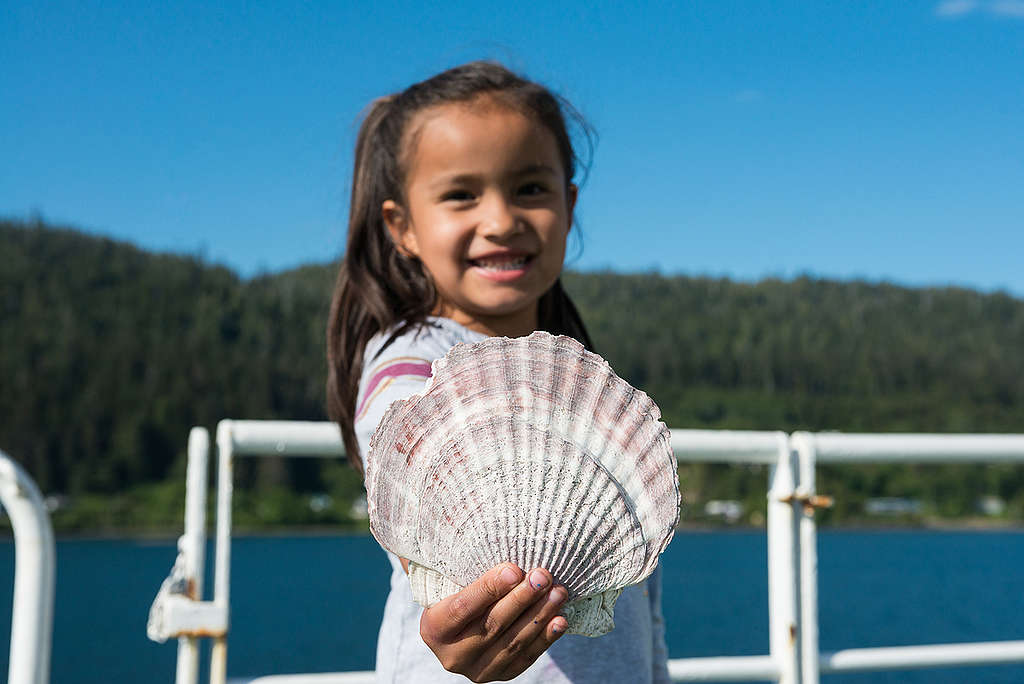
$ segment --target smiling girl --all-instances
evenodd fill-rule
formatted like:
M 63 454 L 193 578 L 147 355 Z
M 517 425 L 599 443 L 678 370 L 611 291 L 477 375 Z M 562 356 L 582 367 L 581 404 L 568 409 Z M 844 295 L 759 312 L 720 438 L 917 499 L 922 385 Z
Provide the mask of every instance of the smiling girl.
M 578 117 L 570 106 L 548 90 L 493 63 L 475 62 L 445 72 L 371 104 L 357 139 L 347 247 L 334 292 L 328 329 L 328 409 L 339 425 L 352 465 L 362 471 L 370 437 L 388 404 L 423 390 L 432 363 L 459 342 L 475 342 L 494 335 L 517 337 L 539 330 L 571 336 L 592 349 L 586 329 L 559 281 L 578 191 L 573 181 L 577 160 L 563 114 Z M 517 682 L 668 682 L 660 597 L 660 572 L 624 591 L 615 608 L 616 629 L 602 638 L 562 637 L 567 623 L 558 613 L 568 594 L 545 569 L 500 564 L 458 593 L 425 610 L 412 601 L 404 560 L 388 554 L 393 570 L 377 647 L 377 682 L 441 682 L 513 680 Z

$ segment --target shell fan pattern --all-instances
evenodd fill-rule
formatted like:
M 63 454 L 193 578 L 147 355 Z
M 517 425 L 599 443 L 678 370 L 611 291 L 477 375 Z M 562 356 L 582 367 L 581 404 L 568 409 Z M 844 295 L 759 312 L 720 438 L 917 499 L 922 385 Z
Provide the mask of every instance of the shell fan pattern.
M 653 572 L 678 520 L 680 500 L 676 463 L 659 409 L 647 395 L 618 377 L 606 362 L 571 338 L 536 332 L 520 339 L 492 338 L 473 344 L 458 344 L 432 366 L 432 376 L 421 394 L 390 404 L 371 440 L 365 478 L 371 531 L 384 548 L 411 561 L 409 577 L 415 601 L 427 607 L 458 591 L 499 563 L 510 561 L 525 570 L 544 566 L 570 593 L 563 611 L 571 633 L 599 636 L 613 629 L 613 605 L 624 587 L 641 582 Z

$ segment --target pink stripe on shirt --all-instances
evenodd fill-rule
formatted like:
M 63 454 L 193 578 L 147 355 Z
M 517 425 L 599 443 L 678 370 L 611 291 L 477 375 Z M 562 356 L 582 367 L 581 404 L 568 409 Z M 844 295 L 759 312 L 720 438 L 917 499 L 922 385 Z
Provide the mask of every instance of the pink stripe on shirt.
M 374 372 L 367 384 L 363 400 L 356 413 L 357 421 L 367 408 L 369 403 L 374 397 L 374 390 L 384 381 L 403 376 L 409 376 L 427 378 L 431 377 L 431 363 L 424 361 L 412 361 L 405 359 L 398 359 L 385 365 Z

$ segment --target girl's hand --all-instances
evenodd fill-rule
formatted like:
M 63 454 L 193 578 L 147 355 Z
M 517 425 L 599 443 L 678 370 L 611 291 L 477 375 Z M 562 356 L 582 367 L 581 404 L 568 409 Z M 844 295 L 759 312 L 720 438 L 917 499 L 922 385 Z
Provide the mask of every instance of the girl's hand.
M 553 643 L 566 631 L 567 621 L 557 613 L 568 596 L 563 586 L 552 586 L 552 577 L 545 569 L 534 569 L 525 578 L 522 570 L 509 562 L 495 567 L 461 591 L 424 610 L 420 621 L 420 635 L 446 670 L 464 675 L 476 683 L 511 679 L 523 672 Z

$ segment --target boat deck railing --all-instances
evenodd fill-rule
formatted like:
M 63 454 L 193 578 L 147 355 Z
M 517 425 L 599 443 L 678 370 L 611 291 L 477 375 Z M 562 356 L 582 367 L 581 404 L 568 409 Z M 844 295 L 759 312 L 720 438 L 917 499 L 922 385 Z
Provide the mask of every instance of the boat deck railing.
M 15 541 L 15 565 L 8 684 L 46 684 L 49 680 L 55 584 L 55 544 L 50 518 L 42 497 L 35 483 L 19 464 L 0 449 L 0 501 L 10 520 Z
M 818 642 L 818 584 L 815 510 L 832 504 L 830 498 L 816 492 L 815 477 L 817 463 L 1024 463 L 1024 435 L 795 433 L 744 431 L 671 430 L 671 443 L 678 461 L 768 465 L 769 473 L 767 492 L 767 538 L 769 606 L 769 653 L 758 656 L 695 657 L 669 660 L 669 671 L 674 681 L 775 681 L 785 684 L 817 684 L 822 673 L 983 665 L 1024 662 L 1024 640 L 847 649 L 821 653 Z M 333 423 L 223 420 L 218 424 L 216 442 L 218 459 L 214 588 L 212 601 L 201 600 L 205 544 L 206 475 L 210 446 L 206 429 L 192 428 L 188 456 L 185 532 L 179 543 L 179 559 L 154 605 L 150 627 L 152 637 L 178 637 L 177 684 L 196 684 L 200 638 L 212 637 L 210 684 L 226 682 L 233 461 L 236 456 L 337 457 L 345 455 L 338 429 Z M 268 676 L 245 680 L 254 684 L 368 684 L 374 680 L 372 671 Z
M 831 503 L 815 489 L 817 463 L 1024 463 L 1024 435 L 783 433 L 777 432 L 672 430 L 672 446 L 679 462 L 712 462 L 768 465 L 767 538 L 769 606 L 769 653 L 762 655 L 670 659 L 668 669 L 674 681 L 777 681 L 783 684 L 817 684 L 820 674 L 883 670 L 1024 663 L 1024 640 L 845 649 L 821 653 L 818 644 L 818 590 L 815 510 Z M 213 599 L 204 601 L 205 532 L 210 442 L 206 429 L 194 427 L 189 435 L 185 523 L 174 568 L 161 587 L 151 611 L 148 632 L 156 640 L 177 639 L 176 684 L 196 684 L 198 677 L 201 638 L 212 638 L 210 684 L 226 684 L 233 465 L 235 456 L 340 457 L 344 453 L 337 427 L 331 423 L 224 420 L 217 427 L 217 489 Z M 11 519 L 16 545 L 15 583 L 8 681 L 12 684 L 45 684 L 49 679 L 55 571 L 55 552 L 52 528 L 38 488 L 19 465 L 0 451 L 0 501 Z M 374 680 L 372 671 L 268 676 L 245 680 L 251 684 L 368 684 Z

